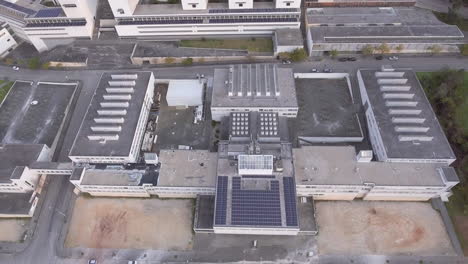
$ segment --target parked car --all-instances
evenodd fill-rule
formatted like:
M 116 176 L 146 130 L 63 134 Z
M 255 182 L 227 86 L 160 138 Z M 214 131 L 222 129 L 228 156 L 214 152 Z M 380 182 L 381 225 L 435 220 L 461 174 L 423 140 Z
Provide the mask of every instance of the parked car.
M 338 60 L 342 62 L 350 61 L 354 61 L 358 60 L 354 57 L 342 57 L 338 59 Z
M 325 73 L 330 73 L 333 71 L 331 69 L 327 68 L 326 68 L 322 71 Z
M 128 264 L 137 264 L 137 261 L 128 261 Z
M 342 57 L 338 59 L 338 61 L 343 62 L 349 61 L 348 60 L 348 58 L 344 57 Z
M 282 60 L 282 64 L 291 64 L 291 61 L 289 60 Z
M 355 57 L 348 57 L 348 59 L 347 57 L 348 61 L 355 61 L 358 59 Z
M 319 71 L 315 68 L 314 68 L 310 71 L 313 73 L 317 73 Z
M 88 262 L 88 264 L 97 264 L 97 260 L 93 259 L 90 259 Z
M 398 56 L 390 56 L 388 59 L 392 61 L 395 61 L 399 59 Z
M 383 60 L 383 56 L 381 55 L 379 55 L 374 58 L 377 60 Z
M 13 70 L 18 71 L 19 69 L 19 67 L 17 66 L 13 66 L 12 68 Z

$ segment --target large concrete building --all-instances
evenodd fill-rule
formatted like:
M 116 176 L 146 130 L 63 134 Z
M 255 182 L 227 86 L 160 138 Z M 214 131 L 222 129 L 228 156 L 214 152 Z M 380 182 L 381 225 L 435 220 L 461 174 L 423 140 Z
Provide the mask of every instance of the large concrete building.
M 140 154 L 140 150 L 150 108 L 153 102 L 154 90 L 154 76 L 152 72 L 132 72 L 130 73 L 105 73 L 102 75 L 86 114 L 69 155 L 69 158 L 76 163 L 112 163 L 117 164 L 136 163 Z
M 253 111 L 266 112 L 273 112 L 285 117 L 296 117 L 298 109 L 292 69 L 288 68 L 279 68 L 275 65 L 263 64 L 255 64 L 251 65 L 237 65 L 226 68 L 215 68 L 211 106 L 212 119 L 218 121 L 224 117 L 228 117 L 231 112 L 249 112 Z
M 108 0 L 117 23 L 115 27 L 118 34 L 121 38 L 163 38 L 169 36 L 175 37 L 217 35 L 253 35 L 272 34 L 276 28 L 300 28 L 300 0 L 277 0 L 273 2 L 262 2 L 230 0 L 226 3 L 208 3 L 208 0 L 201 0 L 191 1 L 185 0 L 175 4 L 150 4 L 146 2 L 142 4 L 134 0 Z
M 92 39 L 97 5 L 97 0 L 85 0 L 81 1 L 71 0 L 63 0 L 59 1 L 60 6 L 51 7 L 47 7 L 39 3 L 39 1 L 25 1 L 27 0 L 7 1 L 0 1 L 0 21 L 5 21 L 11 28 L 17 37 L 34 45 L 38 51 L 44 51 L 52 48 L 58 45 L 69 43 L 77 39 Z
M 404 53 L 427 53 L 434 52 L 435 48 L 438 52 L 459 52 L 458 45 L 464 43 L 464 35 L 457 26 L 444 24 L 437 19 L 433 13 L 427 10 L 411 7 L 369 7 L 355 8 L 311 8 L 306 10 L 306 36 L 309 55 L 317 55 L 334 50 L 345 52 L 361 52 L 363 48 L 369 46 L 375 49 L 384 42 L 388 46 L 389 52 Z M 380 53 L 376 49 L 374 53 Z
M 18 44 L 14 37 L 14 33 L 10 28 L 10 27 L 7 23 L 3 23 L 0 27 L 0 58 L 3 58 L 9 54 Z
M 416 4 L 416 0 L 304 0 L 304 6 L 307 7 L 382 7 L 403 6 L 413 6 Z
M 357 74 L 362 102 L 366 116 L 370 140 L 378 161 L 390 162 L 439 163 L 447 165 L 451 164 L 456 158 L 431 106 L 414 72 L 410 69 L 394 69 L 390 67 L 383 67 L 379 69 L 360 69 Z

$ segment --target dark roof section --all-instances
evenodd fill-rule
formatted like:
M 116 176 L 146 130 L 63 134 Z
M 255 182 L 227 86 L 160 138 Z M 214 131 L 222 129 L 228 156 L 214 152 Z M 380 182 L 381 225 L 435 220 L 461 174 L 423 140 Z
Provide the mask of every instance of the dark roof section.
M 0 215 L 29 215 L 30 210 L 32 205 L 33 204 L 29 202 L 31 198 L 32 192 L 26 193 L 0 193 Z
M 45 145 L 37 144 L 8 144 L 6 145 L 0 145 L 0 183 L 11 183 L 10 178 L 18 178 L 21 174 L 24 169 L 24 167 L 36 161 L 39 157 Z
M 27 15 L 33 15 L 37 12 L 33 10 L 16 4 L 4 0 L 0 0 L 0 5 L 19 12 L 23 13 Z
M 58 7 L 60 8 L 49 8 L 40 10 L 36 13 L 34 17 L 37 18 L 43 18 L 58 17 L 63 15 L 63 11 L 62 8 Z

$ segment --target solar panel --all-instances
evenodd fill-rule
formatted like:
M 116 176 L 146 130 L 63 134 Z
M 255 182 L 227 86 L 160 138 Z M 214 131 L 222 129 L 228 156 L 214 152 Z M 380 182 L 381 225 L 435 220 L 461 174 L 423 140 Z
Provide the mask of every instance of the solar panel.
M 62 9 L 60 8 L 50 8 L 46 9 L 43 9 L 38 11 L 35 16 L 37 18 L 41 17 L 45 18 L 50 17 L 59 17 L 62 13 Z
M 241 177 L 232 177 L 232 190 L 231 213 L 231 225 L 238 225 L 261 226 L 281 226 L 281 210 L 280 199 L 279 182 L 276 180 L 270 180 L 270 190 L 241 190 Z
M 298 22 L 297 18 L 239 18 L 237 19 L 209 19 L 209 23 L 246 23 L 271 22 Z
M 273 179 L 276 177 L 273 175 L 243 175 L 242 178 L 246 178 L 259 179 L 263 178 L 264 179 Z
M 296 203 L 296 197 L 294 179 L 291 177 L 284 177 L 283 179 L 284 195 L 285 204 L 286 220 L 286 225 L 289 226 L 298 226 L 297 210 Z
M 74 26 L 82 26 L 86 25 L 86 21 L 84 20 L 82 21 L 71 21 L 73 22 L 68 21 L 51 23 L 29 23 L 25 26 L 28 27 L 55 27 Z
M 216 192 L 216 200 L 215 221 L 215 225 L 225 225 L 226 223 L 226 218 L 227 198 L 228 176 L 218 176 L 218 180 Z
M 210 8 L 209 13 L 258 13 L 256 12 L 261 13 L 282 12 L 296 12 L 299 10 L 295 8 L 253 8 L 251 9 L 235 9 L 237 10 L 229 9 L 211 9 Z
M 119 25 L 132 25 L 151 24 L 203 24 L 203 20 L 201 19 L 189 19 L 185 20 L 144 20 L 146 21 L 140 20 L 123 20 L 119 21 Z

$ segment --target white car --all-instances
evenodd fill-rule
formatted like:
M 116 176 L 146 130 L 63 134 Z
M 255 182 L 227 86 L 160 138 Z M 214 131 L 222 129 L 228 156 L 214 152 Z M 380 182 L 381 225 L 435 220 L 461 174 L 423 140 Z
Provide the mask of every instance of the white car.
M 19 69 L 19 67 L 17 66 L 13 66 L 12 68 L 13 70 L 18 71 Z
M 398 56 L 392 56 L 388 58 L 389 60 L 394 61 L 398 60 L 399 59 Z
M 317 73 L 319 71 L 315 68 L 314 68 L 310 71 L 313 73 Z

